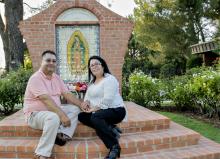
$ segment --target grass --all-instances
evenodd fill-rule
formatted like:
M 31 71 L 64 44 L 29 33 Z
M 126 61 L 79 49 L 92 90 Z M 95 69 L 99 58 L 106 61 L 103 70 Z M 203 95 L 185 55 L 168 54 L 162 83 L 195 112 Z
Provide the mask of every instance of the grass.
M 165 116 L 166 116 L 171 119 L 171 120 L 195 131 L 201 134 L 201 135 L 206 137 L 216 142 L 220 143 L 220 128 L 215 127 L 212 125 L 208 123 L 206 123 L 202 121 L 196 120 L 198 119 L 193 119 L 184 115 L 176 113 L 167 112 L 163 112 L 159 111 L 157 112 Z

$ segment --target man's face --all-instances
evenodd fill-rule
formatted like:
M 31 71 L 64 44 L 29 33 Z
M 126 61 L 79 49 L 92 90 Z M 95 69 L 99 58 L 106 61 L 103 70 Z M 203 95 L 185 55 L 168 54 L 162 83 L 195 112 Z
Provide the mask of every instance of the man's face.
M 47 53 L 49 54 L 45 54 L 43 57 L 42 62 L 42 68 L 49 73 L 51 73 L 55 72 L 56 68 L 56 59 L 55 55 L 51 54 Z

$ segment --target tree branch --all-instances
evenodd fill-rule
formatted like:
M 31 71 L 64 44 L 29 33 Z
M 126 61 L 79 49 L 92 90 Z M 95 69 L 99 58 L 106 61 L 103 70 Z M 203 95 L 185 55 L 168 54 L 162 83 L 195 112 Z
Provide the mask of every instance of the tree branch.
M 24 2 L 23 4 L 29 7 L 30 9 L 35 10 L 40 10 L 40 8 L 36 8 L 32 7 L 28 4 Z M 2 0 L 0 0 L 0 1 L 1 1 Z

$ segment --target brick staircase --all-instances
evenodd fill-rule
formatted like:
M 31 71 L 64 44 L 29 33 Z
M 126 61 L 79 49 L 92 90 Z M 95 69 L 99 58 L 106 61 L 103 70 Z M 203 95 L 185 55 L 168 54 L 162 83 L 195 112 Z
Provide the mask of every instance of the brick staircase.
M 121 158 L 128 159 L 220 159 L 220 145 L 201 136 L 198 133 L 172 122 L 167 118 L 161 115 L 147 109 L 139 106 L 131 102 L 126 102 L 128 110 L 128 122 L 122 122 L 119 126 L 123 129 L 123 134 L 120 140 L 122 151 Z M 33 153 L 36 145 L 37 145 L 41 131 L 35 130 L 28 127 L 25 123 L 22 111 L 20 111 L 6 118 L 0 122 L 0 158 L 22 158 L 20 159 L 29 158 L 33 158 Z M 97 138 L 95 131 L 79 123 L 72 141 L 62 147 L 55 145 L 53 156 L 58 159 L 93 159 L 104 158 L 108 151 L 103 144 L 100 139 Z

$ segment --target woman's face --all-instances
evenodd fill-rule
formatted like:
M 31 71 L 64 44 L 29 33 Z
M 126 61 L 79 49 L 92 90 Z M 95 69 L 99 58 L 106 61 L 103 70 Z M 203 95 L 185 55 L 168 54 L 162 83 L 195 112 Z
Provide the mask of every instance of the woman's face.
M 103 76 L 104 70 L 102 66 L 100 61 L 95 59 L 92 59 L 90 62 L 90 66 L 89 66 L 91 71 L 93 75 L 97 77 L 98 76 Z

